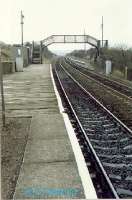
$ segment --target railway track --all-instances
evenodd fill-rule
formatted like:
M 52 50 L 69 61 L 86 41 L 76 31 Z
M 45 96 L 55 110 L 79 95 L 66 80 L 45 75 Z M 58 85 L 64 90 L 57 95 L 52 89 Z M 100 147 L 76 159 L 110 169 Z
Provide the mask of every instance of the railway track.
M 104 85 L 109 87 L 113 89 L 114 90 L 115 90 L 121 94 L 122 94 L 127 97 L 131 99 L 132 99 L 132 87 L 129 86 L 118 81 L 114 80 L 111 79 L 103 75 L 103 76 L 92 71 L 93 70 L 85 69 L 87 68 L 83 66 L 85 65 L 82 65 L 76 61 L 73 60 L 68 57 L 65 58 L 66 62 L 67 62 L 71 65 L 77 69 L 81 72 L 82 72 L 86 75 L 88 75 L 88 76 L 93 78 L 95 81 L 99 81 L 99 82 L 104 84 Z
M 75 128 L 77 136 L 89 170 L 95 187 L 99 198 L 132 198 L 132 131 L 126 126 L 108 110 L 79 83 L 67 70 L 63 65 L 58 62 L 53 70 L 54 78 L 55 76 L 56 83 L 60 89 L 63 95 L 63 99 L 65 99 L 70 109 L 69 113 L 72 123 Z
M 131 129 L 132 129 L 132 99 L 123 94 L 120 93 L 103 84 L 96 81 L 92 78 L 85 74 L 66 62 L 65 59 L 61 59 L 61 61 L 60 61 L 68 72 L 81 84 L 82 84 L 85 89 L 87 90 L 94 96 L 109 110 L 123 122 L 127 126 Z

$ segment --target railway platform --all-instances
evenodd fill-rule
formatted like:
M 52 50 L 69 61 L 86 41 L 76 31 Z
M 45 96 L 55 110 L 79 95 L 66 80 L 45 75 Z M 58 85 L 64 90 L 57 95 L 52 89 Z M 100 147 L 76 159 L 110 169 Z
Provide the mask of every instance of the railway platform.
M 53 78 L 49 64 L 42 64 L 40 65 L 32 65 L 24 69 L 24 72 L 20 72 L 13 75 L 9 75 L 5 77 L 6 105 L 6 114 L 10 117 L 31 117 L 31 123 L 27 142 L 22 165 L 20 171 L 14 194 L 13 199 L 59 199 L 86 199 L 84 198 L 94 199 L 97 197 L 88 171 L 85 162 L 82 157 L 81 152 L 77 143 L 75 136 L 71 137 L 73 130 L 68 130 L 67 122 L 64 119 L 63 115 L 60 111 L 57 100 Z

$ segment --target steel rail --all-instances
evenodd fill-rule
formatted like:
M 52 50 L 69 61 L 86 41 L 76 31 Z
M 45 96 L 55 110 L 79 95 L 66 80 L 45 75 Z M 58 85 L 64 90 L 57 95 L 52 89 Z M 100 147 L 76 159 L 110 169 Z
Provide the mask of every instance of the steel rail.
M 92 146 L 92 145 L 84 129 L 83 128 L 83 127 L 76 113 L 76 112 L 73 107 L 68 96 L 67 95 L 65 90 L 62 84 L 56 69 L 55 70 L 56 74 L 58 79 L 63 92 L 74 115 L 82 131 L 89 146 L 92 153 L 93 153 L 94 157 L 102 172 L 111 190 L 113 194 L 116 199 L 119 199 L 119 197 L 110 180 L 105 170 L 94 149 Z M 77 82 L 63 67 L 64 66 L 60 65 L 68 76 L 70 76 L 70 77 L 80 88 L 80 85 L 82 90 L 86 92 L 86 90 L 78 83 Z
M 88 72 L 97 76 L 103 79 L 105 79 L 111 82 L 115 82 L 117 84 L 125 87 L 131 90 L 132 90 L 132 87 L 129 86 L 118 81 L 111 79 L 108 77 L 106 77 L 106 74 L 103 78 L 101 74 L 98 74 L 94 72 L 89 70 L 88 68 L 84 68 L 85 67 L 81 66 L 82 67 L 85 69 L 89 71 Z M 72 59 L 72 58 L 66 57 L 67 58 L 71 61 L 72 60 L 74 63 L 74 61 L 79 63 L 82 64 L 80 63 L 85 64 L 85 62 L 77 60 Z
M 120 81 L 118 81 L 111 79 L 105 75 L 102 76 L 101 74 L 98 74 L 91 70 L 82 66 L 80 67 L 82 67 L 87 70 L 88 70 L 88 72 L 101 78 L 107 80 L 111 82 L 115 82 L 117 84 L 125 87 L 131 90 L 132 90 L 132 87 L 122 83 L 120 79 Z M 74 64 L 76 62 L 82 64 L 86 64 L 84 61 L 78 60 L 73 59 L 69 57 L 65 57 L 65 58 L 71 60 L 69 61 L 73 61 Z
M 91 77 L 83 72 L 82 72 L 78 69 L 77 69 L 72 66 L 73 68 L 79 72 L 79 73 L 88 78 L 91 80 L 92 80 L 97 83 L 98 83 L 104 87 L 114 92 L 123 97 L 124 97 L 129 100 L 132 101 L 132 98 L 122 93 L 117 90 L 112 88 L 112 87 L 106 85 L 100 81 L 96 80 L 95 78 Z M 68 63 L 64 60 L 64 61 L 66 64 Z M 90 73 L 92 73 L 91 71 Z
M 89 92 L 77 81 L 75 79 L 70 73 L 66 71 L 66 69 L 61 65 L 63 64 L 60 64 L 61 66 L 68 75 L 69 76 L 84 90 L 95 102 L 96 100 L 96 103 L 102 107 L 108 114 L 109 112 L 109 116 L 110 115 L 120 124 L 131 134 L 132 134 L 132 130 L 129 128 L 119 119 L 110 111 L 101 103 Z

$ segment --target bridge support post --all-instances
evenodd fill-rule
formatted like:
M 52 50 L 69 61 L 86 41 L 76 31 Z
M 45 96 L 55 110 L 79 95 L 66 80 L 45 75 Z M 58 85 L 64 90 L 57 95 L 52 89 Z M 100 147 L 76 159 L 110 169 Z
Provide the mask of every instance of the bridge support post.
M 43 63 L 43 59 L 42 50 L 42 41 L 40 41 L 40 59 L 41 65 Z
M 32 46 L 31 57 L 31 61 L 33 64 L 33 58 L 34 46 L 34 41 L 32 41 Z
M 97 51 L 98 57 L 100 54 L 100 48 L 101 42 L 102 41 L 98 40 L 97 45 Z

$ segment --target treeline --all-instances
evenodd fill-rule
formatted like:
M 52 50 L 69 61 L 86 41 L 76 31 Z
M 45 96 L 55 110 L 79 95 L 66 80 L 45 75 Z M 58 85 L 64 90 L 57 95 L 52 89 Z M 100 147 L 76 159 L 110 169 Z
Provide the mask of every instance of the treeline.
M 132 48 L 128 49 L 124 47 L 113 47 L 111 48 L 105 48 L 101 49 L 100 54 L 100 59 L 102 60 L 102 64 L 104 65 L 106 60 L 111 60 L 114 67 L 117 67 L 121 69 L 127 66 L 128 68 L 132 68 Z M 92 48 L 86 51 L 82 50 L 75 50 L 68 55 L 70 55 L 75 56 L 81 58 L 89 58 L 91 60 L 95 60 L 93 59 L 97 57 L 96 56 L 97 52 L 95 48 Z
M 126 69 L 127 67 L 129 74 L 128 72 L 128 77 L 131 81 L 132 79 L 132 74 L 131 76 L 132 70 L 132 48 L 128 48 L 124 46 L 119 46 L 121 47 L 102 48 L 100 51 L 100 55 L 98 59 L 96 59 L 97 52 L 95 48 L 92 48 L 86 51 L 82 50 L 74 50 L 74 51 L 70 53 L 70 55 L 89 60 L 91 63 L 99 69 L 100 67 L 101 71 L 105 71 L 105 61 L 107 60 L 111 60 L 112 64 L 112 68 L 113 72 L 119 73 L 118 74 L 118 75 L 123 77 Z
M 88 51 L 80 50 L 76 50 L 72 51 L 73 52 L 66 54 L 69 55 L 74 56 L 80 58 L 85 58 L 86 56 L 87 54 L 88 56 Z
M 56 55 L 54 54 L 46 47 L 44 47 L 43 50 L 43 57 L 48 58 L 46 59 L 50 59 L 54 57 Z
M 48 59 L 52 58 L 54 55 L 48 48 L 49 47 L 44 47 L 42 53 L 43 57 L 47 58 Z M 25 46 L 30 47 L 32 46 L 32 43 L 28 42 L 27 43 L 26 41 Z
M 132 70 L 132 49 L 128 49 L 124 47 L 118 47 L 116 48 L 102 49 L 101 53 L 101 57 L 103 61 L 107 60 L 111 60 L 114 68 L 115 67 L 116 67 L 120 69 L 121 70 L 123 70 L 125 66 L 126 67 L 131 68 Z

